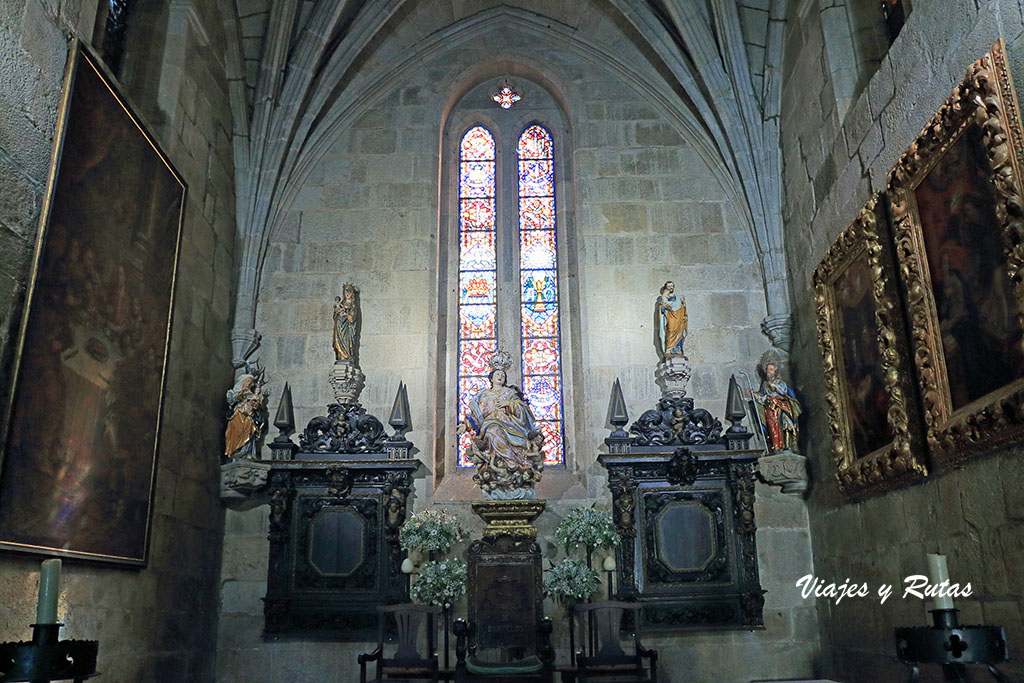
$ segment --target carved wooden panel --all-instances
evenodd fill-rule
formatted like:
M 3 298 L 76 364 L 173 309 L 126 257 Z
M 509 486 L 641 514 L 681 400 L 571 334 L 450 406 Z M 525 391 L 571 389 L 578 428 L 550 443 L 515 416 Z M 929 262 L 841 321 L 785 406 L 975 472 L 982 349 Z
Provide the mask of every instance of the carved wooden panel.
M 472 544 L 468 555 L 467 608 L 469 621 L 475 625 L 475 641 L 478 649 L 501 648 L 515 658 L 536 654 L 537 626 L 543 616 L 543 600 L 541 554 L 538 544 L 530 540 L 510 541 L 508 537 L 503 537 L 494 542 L 478 541 Z
M 726 628 L 756 628 L 762 626 L 763 592 L 759 583 L 755 538 L 753 466 L 757 458 L 756 452 L 667 448 L 661 453 L 644 452 L 600 455 L 599 460 L 608 470 L 613 502 L 613 513 L 622 542 L 616 553 L 619 569 L 618 598 L 643 602 L 640 617 L 646 630 L 663 631 Z
M 352 639 L 372 638 L 377 626 L 376 606 L 409 600 L 405 577 L 399 569 L 403 556 L 398 544 L 398 529 L 406 517 L 406 501 L 419 460 L 333 461 L 274 461 L 269 478 L 270 504 L 270 552 L 267 595 L 265 601 L 265 633 L 327 633 L 333 638 Z

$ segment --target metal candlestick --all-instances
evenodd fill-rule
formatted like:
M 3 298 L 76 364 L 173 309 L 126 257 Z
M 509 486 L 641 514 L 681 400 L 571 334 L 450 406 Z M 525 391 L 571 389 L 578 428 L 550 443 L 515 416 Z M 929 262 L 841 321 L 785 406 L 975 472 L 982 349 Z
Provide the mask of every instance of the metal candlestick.
M 48 681 L 73 679 L 76 683 L 96 675 L 96 663 L 98 651 L 98 641 L 59 640 L 59 631 L 63 623 L 32 624 L 33 634 L 31 641 L 0 643 L 0 678 L 4 683 L 23 682 L 41 683 Z
M 959 626 L 957 609 L 930 609 L 933 619 L 933 627 L 902 627 L 894 629 L 898 658 L 912 668 L 909 681 L 914 682 L 920 680 L 919 665 L 926 663 L 942 665 L 946 680 L 967 682 L 966 664 L 984 664 L 997 682 L 1008 683 L 1009 679 L 997 669 L 995 665 L 1008 659 L 1004 629 L 997 626 Z

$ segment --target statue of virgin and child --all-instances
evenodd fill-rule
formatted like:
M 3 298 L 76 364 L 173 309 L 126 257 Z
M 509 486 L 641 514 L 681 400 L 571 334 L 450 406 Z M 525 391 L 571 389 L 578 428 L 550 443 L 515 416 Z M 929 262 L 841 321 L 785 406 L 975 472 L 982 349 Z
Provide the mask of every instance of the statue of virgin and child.
M 531 499 L 535 497 L 535 485 L 540 479 L 543 466 L 543 436 L 527 401 L 519 388 L 508 384 L 508 369 L 512 363 L 510 355 L 507 351 L 498 351 L 490 361 L 489 388 L 482 390 L 470 400 L 464 420 L 459 424 L 458 434 L 473 433 L 469 453 L 470 459 L 477 469 L 474 479 L 489 499 Z

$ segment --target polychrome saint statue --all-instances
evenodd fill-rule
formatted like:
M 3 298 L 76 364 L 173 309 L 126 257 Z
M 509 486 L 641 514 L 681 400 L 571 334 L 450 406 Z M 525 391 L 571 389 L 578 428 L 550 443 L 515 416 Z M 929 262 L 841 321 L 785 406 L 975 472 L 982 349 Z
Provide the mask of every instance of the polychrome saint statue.
M 671 281 L 667 281 L 662 287 L 656 302 L 656 312 L 662 357 L 685 355 L 683 347 L 688 331 L 688 317 L 684 297 L 675 293 L 675 284 Z
M 751 392 L 767 450 L 770 454 L 796 451 L 799 432 L 797 421 L 801 411 L 801 406 L 790 386 L 777 375 L 782 360 L 775 351 L 769 350 L 762 355 L 757 367 L 761 380 L 759 389 Z
M 490 363 L 489 387 L 482 390 L 470 401 L 465 419 L 459 425 L 458 434 L 469 432 L 474 434 L 469 452 L 470 458 L 477 469 L 474 479 L 480 486 L 487 499 L 522 499 L 535 497 L 534 487 L 540 479 L 543 462 L 543 434 L 536 424 L 532 410 L 519 388 L 507 384 L 507 371 L 512 363 L 508 351 L 497 351 Z
M 229 408 L 229 417 L 225 432 L 225 456 L 234 459 L 259 459 L 260 441 L 266 430 L 268 414 L 267 406 L 268 394 L 262 391 L 264 381 L 264 369 L 257 366 L 251 367 L 247 365 L 245 374 L 241 375 L 233 388 L 227 392 L 226 397 Z
M 359 313 L 356 298 L 357 290 L 353 284 L 347 283 L 343 286 L 343 296 L 335 297 L 334 310 L 333 346 L 336 356 L 336 360 L 349 363 L 358 366 L 357 352 L 358 346 L 358 335 Z

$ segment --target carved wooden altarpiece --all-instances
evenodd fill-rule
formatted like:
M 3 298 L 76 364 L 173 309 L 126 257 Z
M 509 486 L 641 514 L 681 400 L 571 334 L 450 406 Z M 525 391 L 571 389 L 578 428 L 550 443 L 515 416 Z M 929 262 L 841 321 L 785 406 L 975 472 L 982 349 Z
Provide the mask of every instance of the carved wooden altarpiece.
M 759 451 L 727 451 L 716 444 L 632 448 L 627 444 L 618 444 L 618 453 L 602 454 L 598 460 L 608 470 L 614 517 L 622 542 L 616 551 L 619 571 L 618 599 L 640 601 L 644 606 L 639 612 L 644 632 L 762 627 L 763 592 L 759 583 L 754 516 L 754 469 Z
M 398 543 L 398 530 L 406 518 L 406 503 L 419 462 L 414 459 L 355 460 L 333 455 L 299 453 L 296 460 L 272 462 L 268 485 L 270 510 L 269 529 L 270 549 L 267 594 L 264 607 L 266 634 L 325 632 L 333 638 L 367 640 L 377 626 L 376 606 L 408 601 L 407 579 L 400 569 L 404 554 Z

